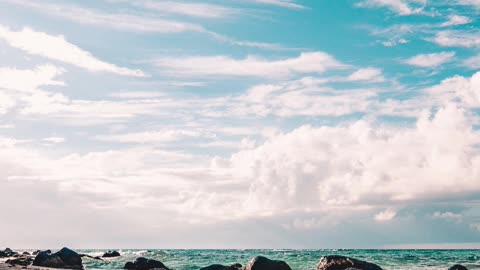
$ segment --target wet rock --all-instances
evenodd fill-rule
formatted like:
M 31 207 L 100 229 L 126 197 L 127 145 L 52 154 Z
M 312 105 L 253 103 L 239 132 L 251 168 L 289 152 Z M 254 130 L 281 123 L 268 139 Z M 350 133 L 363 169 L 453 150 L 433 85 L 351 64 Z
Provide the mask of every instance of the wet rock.
M 57 252 L 52 254 L 49 250 L 38 253 L 33 262 L 33 266 L 40 266 L 54 268 L 62 268 L 79 269 L 83 269 L 82 259 L 80 255 L 74 251 L 67 248 L 63 248 Z
M 162 262 L 156 260 L 148 259 L 147 259 L 143 257 L 139 257 L 133 262 L 127 262 L 124 267 L 124 269 L 135 270 L 141 270 L 160 269 L 169 270 L 169 268 L 165 266 Z
M 30 256 L 31 254 L 28 252 L 23 252 L 22 255 Z
M 102 256 L 104 258 L 108 258 L 117 257 L 121 256 L 119 252 L 117 251 L 109 251 Z
M 332 255 L 328 256 L 322 257 L 318 265 L 317 266 L 317 270 L 344 270 L 348 269 L 369 270 L 382 270 L 382 268 L 375 264 L 355 259 L 343 256 L 337 255 Z
M 259 256 L 254 258 L 242 269 L 247 270 L 291 270 L 290 266 L 286 263 L 287 262 L 281 261 L 271 260 L 267 258 L 262 256 Z
M 6 250 L 0 251 L 0 258 L 4 258 L 13 257 L 19 254 L 16 252 L 15 252 L 9 248 L 4 249 Z
M 467 270 L 469 269 L 464 266 L 459 264 L 457 264 L 453 266 L 448 269 L 449 270 Z
M 102 261 L 104 260 L 100 257 L 98 256 L 94 256 L 96 257 L 86 254 L 80 254 L 80 257 L 84 258 L 85 257 L 92 259 L 98 260 L 102 260 Z
M 223 265 L 219 264 L 215 264 L 205 267 L 201 268 L 200 270 L 240 270 L 242 269 L 242 265 L 237 263 L 238 264 L 235 264 L 228 266 Z
M 34 260 L 26 256 L 25 256 L 13 259 L 6 260 L 8 261 L 5 262 L 11 265 L 15 265 L 26 266 L 30 265 L 33 261 Z

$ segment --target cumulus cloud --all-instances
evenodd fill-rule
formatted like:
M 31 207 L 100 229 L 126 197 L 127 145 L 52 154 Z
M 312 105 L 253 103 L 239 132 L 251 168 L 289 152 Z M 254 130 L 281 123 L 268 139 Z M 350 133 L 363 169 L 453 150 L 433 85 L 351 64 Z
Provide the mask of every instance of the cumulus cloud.
M 134 70 L 127 68 L 117 66 L 113 64 L 102 61 L 94 57 L 88 52 L 69 42 L 62 36 L 55 36 L 42 32 L 35 31 L 29 28 L 25 28 L 20 31 L 13 31 L 6 27 L 0 25 L 0 38 L 6 41 L 11 46 L 19 49 L 31 55 L 36 55 L 80 67 L 93 72 L 108 72 L 128 76 L 143 77 L 146 75 L 140 70 Z
M 443 27 L 461 25 L 467 24 L 473 21 L 469 17 L 458 15 L 451 15 L 448 17 L 448 21 L 445 22 L 440 25 Z
M 426 68 L 434 68 L 451 61 L 455 55 L 455 52 L 439 52 L 441 53 L 421 54 L 420 54 L 406 60 L 405 63 L 409 65 Z
M 441 31 L 436 34 L 435 37 L 431 39 L 431 41 L 441 46 L 448 47 L 468 47 L 466 48 L 476 47 L 480 46 L 480 40 L 479 33 L 475 32 L 456 30 L 448 30 L 444 31 Z
M 169 57 L 157 59 L 154 64 L 166 74 L 181 76 L 211 76 L 215 75 L 228 76 L 271 77 L 287 77 L 296 74 L 319 73 L 334 69 L 342 69 L 348 67 L 324 52 L 310 52 L 301 54 L 297 57 L 279 60 L 268 60 L 253 56 L 249 56 L 243 59 L 236 59 L 225 56 L 210 56 L 188 57 Z

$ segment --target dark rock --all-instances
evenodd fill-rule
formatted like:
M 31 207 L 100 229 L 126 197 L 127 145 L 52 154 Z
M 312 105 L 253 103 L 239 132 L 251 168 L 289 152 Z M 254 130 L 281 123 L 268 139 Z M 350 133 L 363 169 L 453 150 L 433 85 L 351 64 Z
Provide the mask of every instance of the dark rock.
M 98 260 L 102 260 L 102 261 L 104 260 L 100 257 L 99 256 L 95 256 L 95 257 L 90 255 L 84 254 L 80 254 L 80 257 L 83 257 L 81 258 L 86 257 L 92 259 Z
M 142 257 L 138 257 L 134 262 L 128 262 L 125 264 L 124 269 L 135 270 L 143 270 L 158 269 L 162 269 L 169 270 L 169 268 L 165 266 L 162 262 L 156 260 L 148 259 Z
M 13 257 L 17 255 L 18 255 L 18 253 L 13 251 L 9 248 L 4 249 L 6 250 L 0 251 L 0 258 L 4 258 Z
M 54 268 L 62 268 L 79 269 L 83 269 L 82 259 L 80 255 L 74 251 L 67 248 L 63 248 L 57 252 L 52 254 L 49 250 L 38 253 L 33 262 L 33 266 L 40 266 Z
M 30 265 L 33 261 L 34 260 L 28 257 L 24 256 L 19 258 L 11 259 L 10 259 L 5 262 L 11 265 L 15 265 L 26 266 Z
M 467 270 L 469 269 L 464 266 L 459 264 L 457 264 L 453 266 L 448 269 L 449 270 Z
M 206 267 L 201 268 L 200 270 L 240 270 L 242 269 L 242 265 L 237 263 L 230 266 L 226 266 L 218 264 L 214 264 Z
M 106 258 L 118 257 L 121 256 L 119 252 L 117 251 L 110 251 L 106 253 L 101 257 Z
M 28 252 L 23 252 L 22 255 L 28 255 L 26 256 L 32 255 Z
M 355 259 L 343 256 L 337 255 L 332 255 L 328 256 L 322 257 L 318 265 L 317 266 L 317 270 L 345 270 L 350 268 L 362 270 L 382 270 L 382 268 L 375 264 Z
M 254 258 L 242 269 L 247 270 L 291 270 L 290 266 L 285 262 L 283 261 L 279 261 L 271 260 L 267 258 L 262 256 L 259 256 Z

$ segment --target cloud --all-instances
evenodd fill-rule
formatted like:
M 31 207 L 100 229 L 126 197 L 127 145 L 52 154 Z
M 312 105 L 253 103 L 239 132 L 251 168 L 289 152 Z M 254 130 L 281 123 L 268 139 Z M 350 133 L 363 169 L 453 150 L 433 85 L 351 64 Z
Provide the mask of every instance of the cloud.
M 337 69 L 343 69 L 347 67 L 328 54 L 321 52 L 310 52 L 301 54 L 297 57 L 280 60 L 271 60 L 271 61 L 253 56 L 249 56 L 243 59 L 236 59 L 225 56 L 209 56 L 187 57 L 168 57 L 157 59 L 154 64 L 161 69 L 162 73 L 179 76 L 239 76 L 276 78 L 281 77 L 288 77 L 297 74 L 322 73 L 328 70 Z
M 467 67 L 471 69 L 479 69 L 480 67 L 480 54 L 466 59 L 463 62 L 463 64 Z
M 105 72 L 128 76 L 143 77 L 146 75 L 140 70 L 134 70 L 114 65 L 100 60 L 91 55 L 92 54 L 69 42 L 62 36 L 55 36 L 42 32 L 35 31 L 29 28 L 25 28 L 20 31 L 13 31 L 6 27 L 0 25 L 0 38 L 6 41 L 11 46 L 19 49 L 31 55 L 36 55 L 76 66 L 94 72 Z
M 183 2 L 163 1 L 153 1 L 149 0 L 147 1 L 131 1 L 132 4 L 143 7 L 150 10 L 160 11 L 161 12 L 178 14 L 195 17 L 204 18 L 224 18 L 239 13 L 240 11 L 236 9 L 214 4 L 204 3 Z
M 55 78 L 63 74 L 64 70 L 60 68 L 53 65 L 42 65 L 30 70 L 28 69 L 20 69 L 4 67 L 0 67 L 0 89 L 16 91 L 28 93 L 36 91 L 41 86 L 49 85 L 58 86 L 64 86 L 64 82 L 55 80 Z
M 385 222 L 392 221 L 397 216 L 397 212 L 393 210 L 389 209 L 386 210 L 381 212 L 380 212 L 374 216 L 375 221 L 380 222 Z
M 426 68 L 435 68 L 451 61 L 455 55 L 455 52 L 439 52 L 441 53 L 421 54 L 420 54 L 406 60 L 405 63 L 409 65 Z
M 438 32 L 434 38 L 430 39 L 433 42 L 441 46 L 448 47 L 464 47 L 468 48 L 480 46 L 480 38 L 478 32 L 473 32 L 457 30 L 447 30 Z
M 428 0 L 366 0 L 355 4 L 359 7 L 371 7 L 369 8 L 378 7 L 385 7 L 396 13 L 400 15 L 409 15 L 418 14 L 422 12 Z
M 461 76 L 456 76 L 444 80 L 438 85 L 432 87 L 425 90 L 429 95 L 431 99 L 436 99 L 440 101 L 440 102 L 445 101 L 458 102 L 460 107 L 469 108 L 480 108 L 480 72 L 477 72 L 469 78 Z
M 382 82 L 385 80 L 380 69 L 374 68 L 364 68 L 356 71 L 350 75 L 347 79 L 347 80 L 352 81 L 365 81 L 378 82 Z
M 445 22 L 440 25 L 443 27 L 461 25 L 467 24 L 473 21 L 469 17 L 458 15 L 451 15 L 448 17 L 448 21 Z
M 164 143 L 177 141 L 185 138 L 206 137 L 212 137 L 213 135 L 199 131 L 187 130 L 166 130 L 162 131 L 156 131 L 138 132 L 125 134 L 115 135 L 99 135 L 94 138 L 101 141 L 115 142 L 122 143 Z
M 296 5 L 295 0 L 248 0 L 248 1 L 257 3 L 262 4 L 272 5 L 286 8 L 295 9 L 304 9 L 305 7 L 299 4 L 297 4 Z
M 56 17 L 60 17 L 78 23 L 88 25 L 93 25 L 123 31 L 151 33 L 176 33 L 189 31 L 196 32 L 206 32 L 208 31 L 199 25 L 174 20 L 154 18 L 147 16 L 141 16 L 129 14 L 124 14 L 106 13 L 102 12 L 70 5 L 59 5 L 44 3 L 39 3 L 35 1 L 25 0 L 7 0 L 8 3 L 21 6 Z
M 460 214 L 458 214 L 450 212 L 438 212 L 438 211 L 433 214 L 434 219 L 435 218 L 440 219 L 461 219 L 463 216 Z

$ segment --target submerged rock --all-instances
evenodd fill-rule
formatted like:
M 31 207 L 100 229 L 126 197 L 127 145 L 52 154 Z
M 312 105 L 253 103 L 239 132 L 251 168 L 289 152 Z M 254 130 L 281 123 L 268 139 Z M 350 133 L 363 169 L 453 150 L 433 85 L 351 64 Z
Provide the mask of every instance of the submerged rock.
M 468 270 L 468 268 L 462 265 L 458 264 L 457 264 L 453 266 L 448 269 L 449 270 Z
M 148 259 L 147 259 L 143 257 L 139 257 L 133 262 L 127 262 L 124 267 L 124 269 L 135 270 L 141 270 L 160 269 L 169 270 L 169 268 L 165 266 L 162 262 L 156 260 Z
M 51 254 L 51 251 L 43 251 L 37 254 L 33 262 L 33 266 L 40 266 L 54 268 L 62 268 L 79 269 L 83 269 L 82 259 L 80 255 L 74 251 L 67 248 L 62 248 L 61 250 L 55 253 Z
M 375 264 L 347 257 L 338 255 L 331 255 L 322 257 L 318 265 L 317 266 L 317 270 L 344 270 L 348 269 L 369 270 L 382 270 L 382 268 Z
M 104 258 L 118 257 L 121 256 L 119 252 L 117 251 L 109 251 L 102 256 Z
M 223 265 L 219 264 L 215 264 L 205 267 L 201 268 L 200 270 L 240 270 L 242 269 L 242 265 L 237 263 L 238 264 L 235 264 L 228 266 Z
M 287 262 L 281 261 L 271 260 L 267 258 L 262 256 L 259 256 L 254 258 L 242 269 L 247 270 L 291 270 L 290 266 L 286 263 Z

